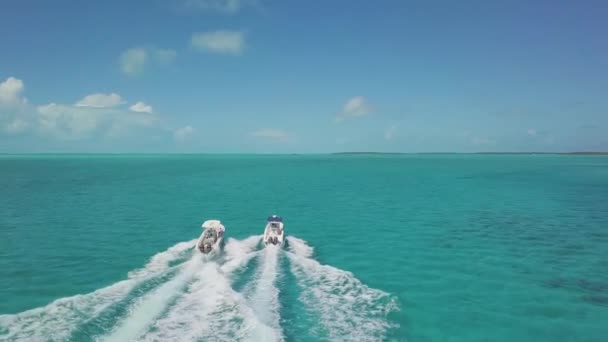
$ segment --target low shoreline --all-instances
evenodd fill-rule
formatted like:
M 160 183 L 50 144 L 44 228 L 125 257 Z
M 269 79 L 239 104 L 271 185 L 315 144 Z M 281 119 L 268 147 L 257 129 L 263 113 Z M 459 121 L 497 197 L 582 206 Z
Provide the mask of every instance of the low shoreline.
M 330 153 L 333 155 L 539 155 L 537 154 L 546 155 L 608 155 L 608 152 L 588 152 L 583 151 L 579 152 L 463 152 L 465 153 L 457 152 L 414 152 L 410 153 L 400 152 L 340 152 Z

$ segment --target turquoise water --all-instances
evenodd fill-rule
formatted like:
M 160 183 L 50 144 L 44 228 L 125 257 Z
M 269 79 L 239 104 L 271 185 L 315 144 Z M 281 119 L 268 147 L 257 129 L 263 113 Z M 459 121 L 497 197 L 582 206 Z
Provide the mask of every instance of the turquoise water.
M 0 157 L 0 341 L 177 340 L 406 341 L 606 341 L 608 331 L 608 158 L 599 156 L 367 155 L 273 156 L 129 155 L 5 156 Z M 229 237 L 222 259 L 204 260 L 190 248 L 200 233 L 203 219 L 221 218 Z M 291 238 L 285 250 L 264 249 L 258 244 L 268 214 L 282 214 Z

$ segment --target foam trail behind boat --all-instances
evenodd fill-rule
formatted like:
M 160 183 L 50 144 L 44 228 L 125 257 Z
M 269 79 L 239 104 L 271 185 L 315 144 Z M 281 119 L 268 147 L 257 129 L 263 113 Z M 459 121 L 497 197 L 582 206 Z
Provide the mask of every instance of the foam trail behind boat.
M 278 334 L 270 336 L 263 336 L 266 341 L 272 340 L 274 341 L 283 339 L 280 329 L 280 314 L 279 291 L 276 285 L 278 274 L 278 258 L 280 250 L 277 246 L 271 245 L 267 245 L 260 256 L 260 271 L 256 279 L 250 285 L 248 291 L 248 300 L 251 306 L 258 317 L 264 324 L 273 328 Z
M 193 274 L 201 268 L 203 264 L 199 255 L 195 254 L 178 273 L 175 277 L 145 296 L 131 307 L 129 311 L 129 315 L 108 335 L 102 338 L 101 341 L 131 341 L 141 335 L 145 330 L 162 312 L 167 306 L 170 301 L 178 294 L 180 289 L 184 287 L 193 276 Z
M 57 341 L 66 340 L 77 326 L 98 315 L 108 307 L 126 297 L 132 289 L 143 282 L 168 270 L 171 262 L 178 260 L 190 249 L 194 246 L 196 240 L 182 242 L 175 245 L 163 252 L 156 254 L 144 268 L 129 273 L 128 279 L 116 283 L 88 294 L 69 297 L 58 299 L 46 306 L 11 315 L 0 315 L 0 331 L 5 329 L 6 333 L 0 337 L 12 341 L 45 341 L 50 340 Z
M 236 270 L 242 267 L 254 257 L 258 253 L 253 251 L 260 242 L 262 238 L 262 235 L 257 235 L 255 236 L 251 236 L 243 240 L 229 239 L 224 249 L 226 255 L 226 259 L 224 263 L 221 267 L 221 271 L 228 275 L 230 275 Z
M 151 327 L 150 331 L 140 339 L 144 341 L 186 341 L 209 340 L 217 341 L 254 340 L 258 341 L 267 340 L 266 336 L 276 336 L 277 332 L 272 328 L 265 325 L 260 321 L 241 295 L 233 290 L 229 278 L 232 272 L 245 265 L 254 256 L 258 253 L 253 251 L 261 238 L 257 236 L 240 241 L 231 239 L 226 246 L 227 260 L 221 267 L 214 262 L 206 264 L 195 274 L 195 280 L 185 293 L 169 311 L 166 316 L 160 319 Z
M 320 316 L 320 323 L 324 331 L 316 331 L 317 335 L 326 335 L 330 340 L 351 341 L 376 341 L 381 340 L 385 337 L 386 331 L 393 326 L 386 317 L 389 312 L 398 309 L 395 300 L 388 294 L 382 291 L 370 288 L 362 283 L 349 272 L 341 270 L 331 266 L 321 264 L 312 258 L 312 249 L 302 240 L 291 237 L 287 237 L 291 252 L 286 253 L 290 261 L 292 271 L 297 279 L 302 291 L 300 299 L 309 309 Z
M 314 249 L 310 246 L 303 240 L 289 235 L 286 239 L 287 239 L 289 250 L 296 255 L 302 257 L 307 258 L 311 258 L 313 255 Z

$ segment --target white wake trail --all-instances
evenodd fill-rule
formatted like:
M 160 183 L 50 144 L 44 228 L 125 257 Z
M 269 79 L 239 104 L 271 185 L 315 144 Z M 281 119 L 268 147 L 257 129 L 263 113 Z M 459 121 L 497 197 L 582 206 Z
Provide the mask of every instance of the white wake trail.
M 314 249 L 310 246 L 303 240 L 292 236 L 288 236 L 287 238 L 288 245 L 291 252 L 298 256 L 306 258 L 311 258 L 313 255 Z
M 280 312 L 279 291 L 276 285 L 278 274 L 278 258 L 280 250 L 277 246 L 270 245 L 265 247 L 260 256 L 260 271 L 256 279 L 252 282 L 248 291 L 248 301 L 259 319 L 266 325 L 272 327 L 271 335 L 261 336 L 264 341 L 278 341 L 283 340 L 280 325 Z
M 150 293 L 147 294 L 130 307 L 128 316 L 108 335 L 99 340 L 108 342 L 119 341 L 131 341 L 135 339 L 143 333 L 147 327 L 151 325 L 167 306 L 172 299 L 176 297 L 179 292 L 188 282 L 192 278 L 194 273 L 199 271 L 203 264 L 200 255 L 195 254 L 184 266 L 174 278 L 168 281 Z
M 129 273 L 128 279 L 116 283 L 88 294 L 80 295 L 58 299 L 46 306 L 11 315 L 0 315 L 0 330 L 6 330 L 7 334 L 0 336 L 11 341 L 60 341 L 67 340 L 74 330 L 79 325 L 98 315 L 111 305 L 123 299 L 137 286 L 145 281 L 166 271 L 170 268 L 170 263 L 181 258 L 190 249 L 195 246 L 196 240 L 182 242 L 175 245 L 163 252 L 156 254 L 144 268 Z
M 312 249 L 303 240 L 287 237 L 291 252 L 286 253 L 290 261 L 292 271 L 297 279 L 302 291 L 300 299 L 308 309 L 320 316 L 320 323 L 330 340 L 351 341 L 376 341 L 381 340 L 385 337 L 386 331 L 393 326 L 386 318 L 388 313 L 397 309 L 396 303 L 390 295 L 382 291 L 370 288 L 362 283 L 349 272 L 327 265 L 322 265 L 312 258 Z
M 262 235 L 257 235 L 255 236 L 251 236 L 243 240 L 229 239 L 224 249 L 226 259 L 224 263 L 221 267 L 221 271 L 227 275 L 231 275 L 233 272 L 247 264 L 252 258 L 256 256 L 258 252 L 253 252 L 262 239 Z
M 190 341 L 207 340 L 218 341 L 267 340 L 265 336 L 273 336 L 277 333 L 271 328 L 259 321 L 252 309 L 248 307 L 243 297 L 232 289 L 230 279 L 231 273 L 244 266 L 258 253 L 253 250 L 261 238 L 257 236 L 240 241 L 231 239 L 226 246 L 226 262 L 221 266 L 214 262 L 205 264 L 194 276 L 196 280 L 163 318 L 159 319 L 140 340 L 147 341 Z

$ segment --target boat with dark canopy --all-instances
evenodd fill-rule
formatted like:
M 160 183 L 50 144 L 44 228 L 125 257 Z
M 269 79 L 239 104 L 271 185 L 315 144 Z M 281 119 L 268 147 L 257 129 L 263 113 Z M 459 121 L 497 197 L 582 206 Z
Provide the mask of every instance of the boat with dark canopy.
M 284 242 L 284 225 L 282 217 L 275 215 L 271 215 L 273 216 L 268 217 L 263 239 L 266 246 L 270 244 L 278 246 L 283 246 Z

